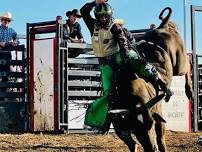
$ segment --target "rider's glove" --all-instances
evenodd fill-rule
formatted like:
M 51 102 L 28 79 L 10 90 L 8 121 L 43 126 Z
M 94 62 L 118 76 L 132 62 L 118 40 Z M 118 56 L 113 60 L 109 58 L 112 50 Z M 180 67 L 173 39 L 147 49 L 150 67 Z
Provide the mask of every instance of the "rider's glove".
M 134 59 L 138 58 L 138 54 L 133 50 L 131 49 L 127 51 L 127 56 L 130 60 L 130 58 L 134 58 Z

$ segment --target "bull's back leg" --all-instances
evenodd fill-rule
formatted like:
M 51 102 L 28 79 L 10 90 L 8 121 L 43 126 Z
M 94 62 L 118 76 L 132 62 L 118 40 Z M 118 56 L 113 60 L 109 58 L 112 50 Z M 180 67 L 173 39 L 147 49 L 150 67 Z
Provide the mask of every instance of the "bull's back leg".
M 131 152 L 137 152 L 137 144 L 133 139 L 130 132 L 128 130 L 124 130 L 120 129 L 118 125 L 114 124 L 113 123 L 115 131 L 115 132 L 118 137 L 127 145 L 130 151 Z

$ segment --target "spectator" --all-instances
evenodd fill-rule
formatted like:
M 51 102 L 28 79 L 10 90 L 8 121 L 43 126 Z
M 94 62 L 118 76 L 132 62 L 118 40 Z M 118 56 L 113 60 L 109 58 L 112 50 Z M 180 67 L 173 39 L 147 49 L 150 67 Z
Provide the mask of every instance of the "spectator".
M 156 28 L 156 25 L 155 24 L 151 24 L 150 26 L 150 30 L 151 28 L 152 30 Z
M 11 50 L 8 48 L 12 47 L 16 47 L 17 45 L 17 40 L 16 42 L 17 36 L 17 34 L 13 28 L 9 27 L 11 22 L 13 19 L 12 14 L 9 12 L 5 12 L 4 14 L 0 16 L 1 23 L 0 28 L 0 60 L 7 60 L 5 61 L 11 60 Z M 1 64 L 0 67 L 0 71 L 3 72 L 9 72 L 10 70 L 10 65 L 8 64 Z M 6 76 L 2 76 L 1 79 L 2 82 L 6 82 L 8 81 L 8 77 Z M 4 88 L 0 90 L 3 92 L 6 91 L 6 88 Z M 0 100 L 3 100 L 5 98 L 0 98 Z
M 73 9 L 72 11 L 68 11 L 67 10 L 66 15 L 68 18 L 66 21 L 66 25 L 65 23 L 63 27 L 64 28 L 63 32 L 63 36 L 64 40 L 68 40 L 69 42 L 76 43 L 84 43 L 84 39 L 82 34 L 81 31 L 81 27 L 79 23 L 78 24 L 78 19 L 82 18 L 80 13 L 77 9 Z M 82 50 L 80 49 L 69 49 L 69 57 L 75 57 L 82 53 Z
M 83 36 L 81 32 L 81 27 L 79 23 L 78 24 L 78 19 L 82 18 L 80 13 L 77 9 L 73 9 L 72 11 L 67 11 L 66 14 L 66 16 L 69 18 L 66 20 L 66 24 L 64 26 L 64 39 L 67 39 L 71 41 L 72 42 L 76 43 L 80 43 L 84 42 Z

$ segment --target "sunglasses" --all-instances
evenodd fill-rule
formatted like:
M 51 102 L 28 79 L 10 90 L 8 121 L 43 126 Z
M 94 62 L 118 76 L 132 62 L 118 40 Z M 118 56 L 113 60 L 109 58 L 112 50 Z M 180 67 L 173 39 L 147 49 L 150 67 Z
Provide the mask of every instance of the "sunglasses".
M 12 21 L 8 19 L 6 19 L 2 18 L 4 19 L 1 20 L 7 22 L 5 21 L 10 22 Z

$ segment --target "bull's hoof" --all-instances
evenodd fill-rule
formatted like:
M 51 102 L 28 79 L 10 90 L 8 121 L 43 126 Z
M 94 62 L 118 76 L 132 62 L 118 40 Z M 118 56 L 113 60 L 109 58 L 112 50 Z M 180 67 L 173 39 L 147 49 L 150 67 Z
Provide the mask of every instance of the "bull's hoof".
M 166 93 L 165 102 L 168 102 L 173 94 L 175 93 L 168 88 L 165 93 Z

